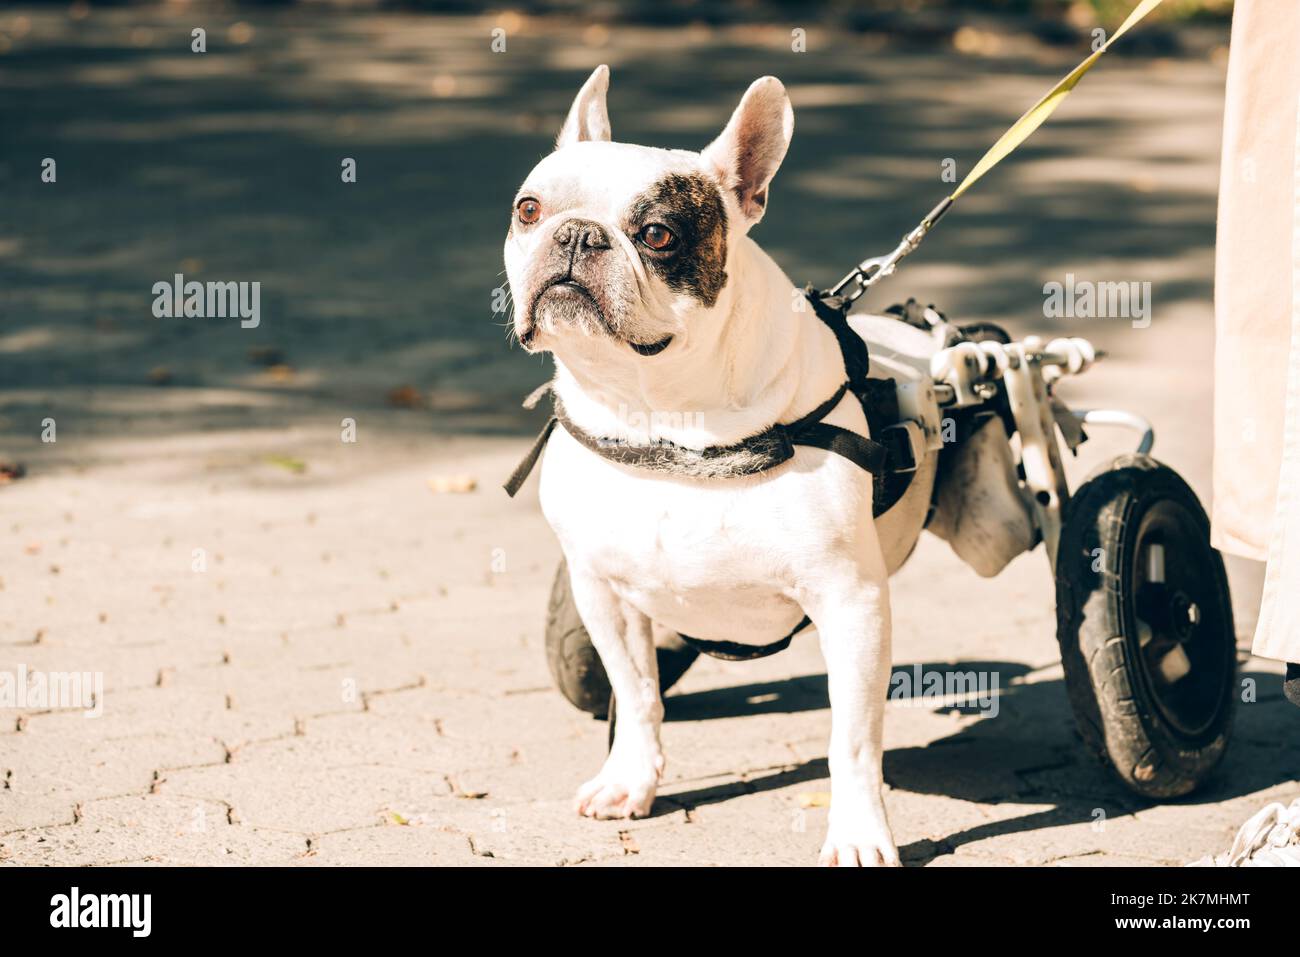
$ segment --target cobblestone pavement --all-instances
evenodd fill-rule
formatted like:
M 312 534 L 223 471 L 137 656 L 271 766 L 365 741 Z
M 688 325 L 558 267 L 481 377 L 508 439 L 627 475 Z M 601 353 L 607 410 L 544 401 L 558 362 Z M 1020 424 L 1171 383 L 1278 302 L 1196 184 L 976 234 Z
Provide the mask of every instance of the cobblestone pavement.
M 518 22 L 516 52 L 494 60 L 482 51 L 485 20 L 371 17 L 305 23 L 285 13 L 243 27 L 209 17 L 213 45 L 201 69 L 172 46 L 189 36 L 183 16 L 97 11 L 80 20 L 44 9 L 1 13 L 0 83 L 31 94 L 6 126 L 0 170 L 8 216 L 0 226 L 0 460 L 26 463 L 28 475 L 0 487 L 0 671 L 102 673 L 101 715 L 38 707 L 0 708 L 0 862 L 11 864 L 800 864 L 813 862 L 825 825 L 827 701 L 823 666 L 813 637 L 759 663 L 698 662 L 667 701 L 665 781 L 652 818 L 629 823 L 579 820 L 568 802 L 603 757 L 605 725 L 571 709 L 551 686 L 542 651 L 543 610 L 558 551 L 530 492 L 510 503 L 496 487 L 524 447 L 530 421 L 513 404 L 546 374 L 542 365 L 507 349 L 487 306 L 499 267 L 500 204 L 544 145 L 583 70 L 604 58 L 614 64 L 613 123 L 629 137 L 701 145 L 751 77 L 773 71 L 789 80 L 800 131 L 760 238 L 794 274 L 830 281 L 865 250 L 831 234 L 889 240 L 934 200 L 928 165 L 953 141 L 968 163 L 1073 56 L 1067 49 L 968 57 L 811 33 L 814 53 L 794 59 L 767 30 L 614 28 L 599 36 L 579 24 Z M 1175 864 L 1226 847 L 1235 828 L 1264 801 L 1294 796 L 1300 776 L 1300 714 L 1281 700 L 1278 664 L 1241 657 L 1258 699 L 1239 707 L 1232 747 L 1219 776 L 1192 798 L 1158 806 L 1134 800 L 1083 752 L 1073 728 L 1055 646 L 1052 580 L 1040 551 L 984 582 L 928 537 L 893 583 L 896 667 L 952 663 L 999 676 L 998 714 L 890 703 L 886 727 L 886 806 L 908 864 Z M 1154 281 L 1152 327 L 1106 322 L 1071 330 L 1094 337 L 1112 356 L 1065 392 L 1073 402 L 1137 408 L 1157 425 L 1157 452 L 1208 496 L 1212 247 L 1222 58 L 1209 54 L 1107 63 L 1013 167 L 992 177 L 894 283 L 971 318 L 1000 319 L 1019 334 L 1043 330 L 1041 284 L 1066 272 Z M 149 287 L 181 270 L 205 278 L 263 280 L 266 318 L 259 330 L 151 319 Z M 1232 565 L 1242 648 L 1249 645 L 1258 570 Z M 1128 440 L 1099 433 L 1072 466 L 1076 480 Z M 338 156 L 359 157 L 358 193 L 338 194 Z M 58 187 L 28 184 L 44 155 L 61 157 Z M 675 58 L 677 80 L 659 80 L 654 50 Z M 840 195 L 857 207 L 807 218 Z M 39 441 L 44 417 L 57 420 L 57 442 Z M 340 442 L 342 419 L 356 420 L 356 443 Z M 864 117 L 860 87 L 884 106 Z

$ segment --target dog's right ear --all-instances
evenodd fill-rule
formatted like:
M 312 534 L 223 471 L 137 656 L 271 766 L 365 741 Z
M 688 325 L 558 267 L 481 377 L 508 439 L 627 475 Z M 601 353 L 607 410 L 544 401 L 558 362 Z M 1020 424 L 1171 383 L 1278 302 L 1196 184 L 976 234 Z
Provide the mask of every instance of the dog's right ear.
M 767 205 L 769 185 L 785 155 L 793 133 L 793 111 L 782 83 L 771 75 L 755 81 L 748 89 L 723 132 L 703 152 L 703 157 L 714 166 L 724 187 L 733 191 L 748 228 L 760 220 Z
M 609 79 L 609 67 L 602 64 L 596 68 L 580 90 L 572 104 L 565 123 L 557 138 L 556 149 L 561 149 L 573 143 L 584 141 L 610 141 L 611 131 L 606 102 Z

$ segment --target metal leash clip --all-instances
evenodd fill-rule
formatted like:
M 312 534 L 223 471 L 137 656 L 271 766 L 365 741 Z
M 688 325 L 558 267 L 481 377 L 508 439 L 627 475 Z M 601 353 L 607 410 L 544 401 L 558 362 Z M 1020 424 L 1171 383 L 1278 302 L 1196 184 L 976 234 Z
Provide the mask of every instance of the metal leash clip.
M 1100 46 L 1018 119 L 984 155 L 953 193 L 931 211 L 914 230 L 907 234 L 896 248 L 887 255 L 864 260 L 831 290 L 832 295 L 841 297 L 846 304 L 852 304 L 878 281 L 892 274 L 901 260 L 915 250 L 928 232 L 959 197 L 987 172 L 1022 144 L 1054 111 L 1112 44 L 1161 4 L 1164 0 L 1140 0 L 1119 28 Z
M 953 197 L 947 197 L 923 219 L 921 223 L 904 237 L 896 248 L 886 255 L 865 259 L 831 289 L 832 295 L 840 297 L 847 303 L 854 302 L 878 281 L 892 274 L 901 260 L 915 250 L 930 230 L 953 204 Z

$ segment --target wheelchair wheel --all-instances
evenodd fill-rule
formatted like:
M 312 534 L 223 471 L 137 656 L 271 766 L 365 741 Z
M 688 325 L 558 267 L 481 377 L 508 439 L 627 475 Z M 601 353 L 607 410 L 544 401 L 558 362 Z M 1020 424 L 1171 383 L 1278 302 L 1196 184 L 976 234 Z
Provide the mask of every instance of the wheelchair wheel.
M 553 585 L 548 608 L 545 643 L 548 666 L 557 687 L 568 701 L 579 709 L 601 718 L 607 717 L 611 692 L 609 681 L 604 668 L 573 602 L 566 562 L 561 560 Z M 699 655 L 675 634 L 664 633 L 657 629 L 656 650 L 661 692 L 665 692 L 677 682 Z
M 1056 569 L 1058 633 L 1066 685 L 1081 734 L 1088 747 L 1137 794 L 1158 800 L 1187 794 L 1204 782 L 1225 754 L 1232 720 L 1236 683 L 1236 644 L 1230 596 L 1222 559 L 1209 543 L 1209 521 L 1195 494 L 1177 473 L 1143 454 L 1120 456 L 1085 483 L 1067 505 Z

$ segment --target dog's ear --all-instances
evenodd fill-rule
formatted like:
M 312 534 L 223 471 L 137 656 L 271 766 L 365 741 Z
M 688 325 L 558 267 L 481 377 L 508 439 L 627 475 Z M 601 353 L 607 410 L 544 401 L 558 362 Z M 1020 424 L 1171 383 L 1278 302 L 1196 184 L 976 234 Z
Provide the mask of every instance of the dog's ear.
M 761 219 L 767 204 L 769 184 L 785 156 L 793 131 L 793 111 L 784 87 L 776 77 L 767 76 L 757 80 L 749 87 L 726 127 L 716 140 L 703 151 L 703 156 L 717 171 L 724 187 L 733 192 L 749 226 Z
M 611 131 L 606 102 L 609 79 L 609 67 L 602 64 L 596 68 L 575 97 L 564 125 L 557 138 L 556 149 L 560 149 L 573 143 L 584 141 L 610 141 Z

